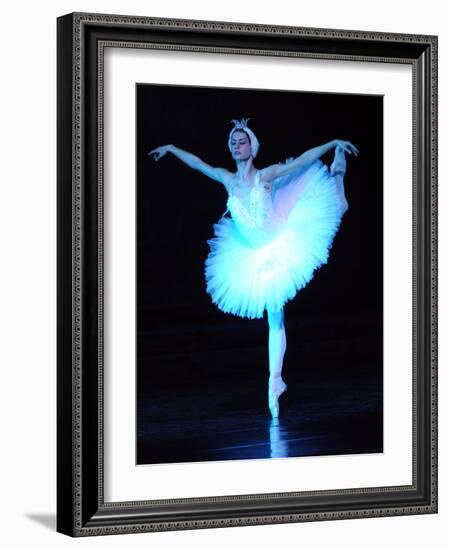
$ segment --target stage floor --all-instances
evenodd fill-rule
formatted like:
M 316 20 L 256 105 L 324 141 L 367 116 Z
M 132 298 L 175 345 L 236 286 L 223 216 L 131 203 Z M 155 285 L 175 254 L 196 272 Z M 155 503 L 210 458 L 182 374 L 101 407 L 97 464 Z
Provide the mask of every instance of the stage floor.
M 139 383 L 137 415 L 137 464 L 214 461 L 373 453 L 382 453 L 383 446 L 382 379 L 375 365 L 336 365 L 326 368 L 317 368 L 317 364 L 309 363 L 295 370 L 290 367 L 284 376 L 288 387 L 280 399 L 280 418 L 272 421 L 267 404 L 267 379 L 265 375 L 230 370 L 229 376 L 195 375 L 192 380 L 185 379 L 182 385 L 167 382 L 154 384 L 147 377 Z

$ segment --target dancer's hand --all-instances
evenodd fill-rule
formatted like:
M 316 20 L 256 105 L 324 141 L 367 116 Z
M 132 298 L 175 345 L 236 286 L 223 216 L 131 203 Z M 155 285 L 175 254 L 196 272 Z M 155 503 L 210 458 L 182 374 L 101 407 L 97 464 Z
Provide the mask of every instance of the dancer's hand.
M 336 148 L 339 147 L 343 149 L 345 153 L 352 154 L 356 155 L 357 157 L 359 152 L 357 148 L 357 147 L 348 141 L 340 140 L 334 140 L 335 146 Z
M 156 161 L 163 157 L 169 150 L 171 146 L 172 145 L 163 145 L 165 146 L 160 146 L 153 150 L 148 153 L 148 156 L 152 156 L 155 161 Z

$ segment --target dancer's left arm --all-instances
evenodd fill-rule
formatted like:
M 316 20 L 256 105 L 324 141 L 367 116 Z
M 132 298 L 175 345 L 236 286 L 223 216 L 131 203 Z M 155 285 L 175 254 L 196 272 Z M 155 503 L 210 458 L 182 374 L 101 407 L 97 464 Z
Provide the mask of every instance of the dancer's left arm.
M 306 167 L 316 161 L 327 152 L 338 146 L 342 147 L 346 153 L 351 154 L 358 155 L 358 149 L 353 144 L 348 141 L 340 140 L 336 139 L 317 147 L 308 150 L 298 157 L 291 161 L 285 164 L 281 164 L 271 165 L 261 170 L 262 178 L 266 181 L 270 181 L 282 176 L 287 175 L 303 167 Z

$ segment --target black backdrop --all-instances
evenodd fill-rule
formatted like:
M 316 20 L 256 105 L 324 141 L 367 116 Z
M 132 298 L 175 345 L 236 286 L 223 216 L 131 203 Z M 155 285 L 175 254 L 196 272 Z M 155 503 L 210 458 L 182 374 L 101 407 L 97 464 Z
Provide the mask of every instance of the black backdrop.
M 138 308 L 141 313 L 213 306 L 205 289 L 203 270 L 208 250 L 207 239 L 212 237 L 212 226 L 225 210 L 226 191 L 220 184 L 193 170 L 170 154 L 155 163 L 147 154 L 154 147 L 170 143 L 195 154 L 213 166 L 219 166 L 235 171 L 235 164 L 227 147 L 228 134 L 232 126 L 230 120 L 250 117 L 249 125 L 258 138 L 261 145 L 254 164 L 259 168 L 299 155 L 308 149 L 337 138 L 349 140 L 359 148 L 359 157 L 349 157 L 345 185 L 349 208 L 334 242 L 328 264 L 315 273 L 315 277 L 296 299 L 288 305 L 289 312 L 311 308 L 352 309 L 381 307 L 382 257 L 382 97 L 374 96 L 229 89 L 179 86 L 137 85 L 137 238 Z M 322 159 L 329 164 L 333 157 L 330 153 Z
M 195 154 L 213 166 L 221 166 L 235 172 L 235 164 L 227 147 L 227 138 L 232 125 L 229 120 L 250 117 L 249 125 L 258 137 L 261 145 L 254 165 L 259 168 L 299 155 L 308 149 L 337 138 L 352 141 L 359 149 L 360 157 L 348 157 L 348 167 L 345 185 L 349 208 L 334 242 L 328 264 L 316 272 L 313 280 L 288 306 L 288 311 L 323 308 L 368 309 L 381 307 L 382 295 L 382 97 L 374 96 L 188 87 L 183 86 L 137 85 L 137 236 L 138 310 L 144 312 L 183 308 L 214 307 L 205 291 L 204 262 L 208 252 L 207 239 L 212 237 L 212 226 L 226 209 L 226 191 L 222 185 L 193 170 L 169 153 L 156 163 L 146 153 L 157 146 L 170 143 Z M 333 153 L 328 153 L 322 159 L 330 165 Z
M 196 155 L 209 164 L 235 171 L 235 164 L 227 147 L 231 119 L 250 118 L 249 125 L 259 139 L 260 149 L 254 163 L 257 168 L 298 156 L 308 149 L 337 138 L 352 141 L 360 151 L 359 157 L 348 156 L 345 186 L 349 209 L 334 240 L 328 263 L 316 270 L 312 281 L 285 306 L 287 340 L 286 368 L 291 368 L 295 352 L 289 342 L 302 342 L 298 361 L 329 356 L 360 369 L 356 356 L 374 366 L 380 384 L 382 371 L 383 169 L 383 100 L 381 96 L 140 84 L 136 86 L 137 150 L 137 218 L 136 231 L 137 253 L 137 308 L 138 432 L 145 434 L 144 426 L 161 418 L 147 402 L 168 386 L 183 388 L 193 380 L 203 384 L 205 374 L 220 381 L 228 378 L 234 365 L 237 372 L 262 371 L 259 360 L 266 355 L 266 319 L 254 320 L 243 319 L 218 311 L 206 290 L 203 265 L 209 250 L 206 240 L 213 237 L 213 225 L 226 209 L 227 192 L 222 185 L 193 170 L 169 153 L 156 163 L 147 153 L 158 146 L 171 143 Z M 243 367 L 232 353 L 249 347 L 253 350 Z M 333 150 L 321 159 L 328 164 L 332 162 Z M 219 369 L 220 357 L 225 356 L 224 369 Z M 335 342 L 333 347 L 323 345 L 331 339 Z

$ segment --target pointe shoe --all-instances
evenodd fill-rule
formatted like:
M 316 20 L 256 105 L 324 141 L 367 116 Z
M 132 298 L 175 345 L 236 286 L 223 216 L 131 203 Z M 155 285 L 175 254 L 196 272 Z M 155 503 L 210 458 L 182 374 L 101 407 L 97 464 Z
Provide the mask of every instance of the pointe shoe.
M 281 377 L 278 377 L 273 380 L 270 376 L 269 383 L 269 409 L 271 414 L 273 418 L 278 418 L 279 414 L 279 405 L 278 401 L 280 396 L 287 390 L 287 386 L 284 382 Z
M 330 168 L 330 175 L 333 176 L 340 175 L 344 176 L 346 171 L 346 162 L 344 150 L 338 145 L 335 150 L 334 160 Z

